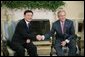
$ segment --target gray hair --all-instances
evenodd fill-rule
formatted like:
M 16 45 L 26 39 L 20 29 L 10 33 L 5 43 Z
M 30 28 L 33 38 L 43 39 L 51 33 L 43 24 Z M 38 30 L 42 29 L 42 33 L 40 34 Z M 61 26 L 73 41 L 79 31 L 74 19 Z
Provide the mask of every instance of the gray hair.
M 60 10 L 56 13 L 58 14 L 62 12 L 64 12 L 66 15 L 66 11 L 62 9 L 63 10 Z

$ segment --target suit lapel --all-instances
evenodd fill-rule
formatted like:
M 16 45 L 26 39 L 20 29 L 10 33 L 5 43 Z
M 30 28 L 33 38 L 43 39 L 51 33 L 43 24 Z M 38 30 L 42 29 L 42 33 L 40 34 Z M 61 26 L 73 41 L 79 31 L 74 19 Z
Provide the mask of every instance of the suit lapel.
M 29 31 L 29 30 L 25 21 L 26 20 L 22 20 L 24 21 L 25 28 L 28 33 Z
M 64 33 L 66 33 L 66 31 L 68 23 L 66 18 L 64 25 Z
M 60 19 L 58 22 L 58 29 L 61 34 L 62 34 L 61 24 L 60 23 Z

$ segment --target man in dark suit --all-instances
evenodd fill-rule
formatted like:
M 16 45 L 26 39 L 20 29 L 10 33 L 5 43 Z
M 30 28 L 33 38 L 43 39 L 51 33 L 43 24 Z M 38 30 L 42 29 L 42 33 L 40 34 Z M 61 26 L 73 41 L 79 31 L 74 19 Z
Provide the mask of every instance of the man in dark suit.
M 74 37 L 75 33 L 74 26 L 72 21 L 68 19 L 66 19 L 66 12 L 64 10 L 61 10 L 58 12 L 58 16 L 59 20 L 57 20 L 57 21 L 53 23 L 52 28 L 50 32 L 46 34 L 41 36 L 42 35 L 38 35 L 38 38 L 40 38 L 40 40 L 43 40 L 47 38 L 51 38 L 49 37 L 52 36 L 56 31 L 56 35 L 55 46 L 54 47 L 56 51 L 58 56 L 64 56 L 64 53 L 62 49 L 62 46 L 65 46 L 67 43 L 67 45 L 69 49 L 69 54 L 67 55 L 71 56 L 75 56 L 76 52 L 76 43 Z
M 16 51 L 15 54 L 15 56 L 24 56 L 25 54 L 25 48 L 26 48 L 29 55 L 32 56 L 37 56 L 37 50 L 36 46 L 31 42 L 34 40 L 38 40 L 37 36 L 32 33 L 31 30 L 31 22 L 33 14 L 34 13 L 30 10 L 26 10 L 24 13 L 24 19 L 20 20 L 17 25 L 12 39 L 11 44 L 12 49 Z

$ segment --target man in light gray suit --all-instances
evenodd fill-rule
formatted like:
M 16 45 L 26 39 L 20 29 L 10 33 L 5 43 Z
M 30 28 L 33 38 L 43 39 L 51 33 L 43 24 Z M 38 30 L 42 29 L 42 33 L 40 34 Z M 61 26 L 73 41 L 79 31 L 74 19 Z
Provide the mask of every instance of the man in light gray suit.
M 71 56 L 75 56 L 76 54 L 76 43 L 74 38 L 75 32 L 74 28 L 73 21 L 70 20 L 66 18 L 66 14 L 65 10 L 62 10 L 58 11 L 58 16 L 59 20 L 58 20 L 52 24 L 52 28 L 51 31 L 44 35 L 37 35 L 37 38 L 41 39 L 39 40 L 43 40 L 49 38 L 51 37 L 49 36 L 52 36 L 56 31 L 56 38 L 54 47 L 56 51 L 58 56 L 64 56 L 64 51 L 63 53 L 62 46 L 63 46 L 67 45 L 69 49 L 69 54 L 67 55 Z

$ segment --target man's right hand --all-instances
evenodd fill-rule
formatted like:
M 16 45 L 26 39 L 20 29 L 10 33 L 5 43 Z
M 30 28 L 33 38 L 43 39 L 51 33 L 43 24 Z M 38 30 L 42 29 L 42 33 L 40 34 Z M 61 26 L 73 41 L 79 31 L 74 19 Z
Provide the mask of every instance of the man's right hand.
M 42 41 L 42 36 L 41 35 L 37 35 L 36 38 L 36 39 L 40 41 L 41 39 Z
M 40 40 L 44 40 L 45 38 L 45 36 L 43 35 L 38 35 L 37 34 L 36 39 L 40 41 Z

